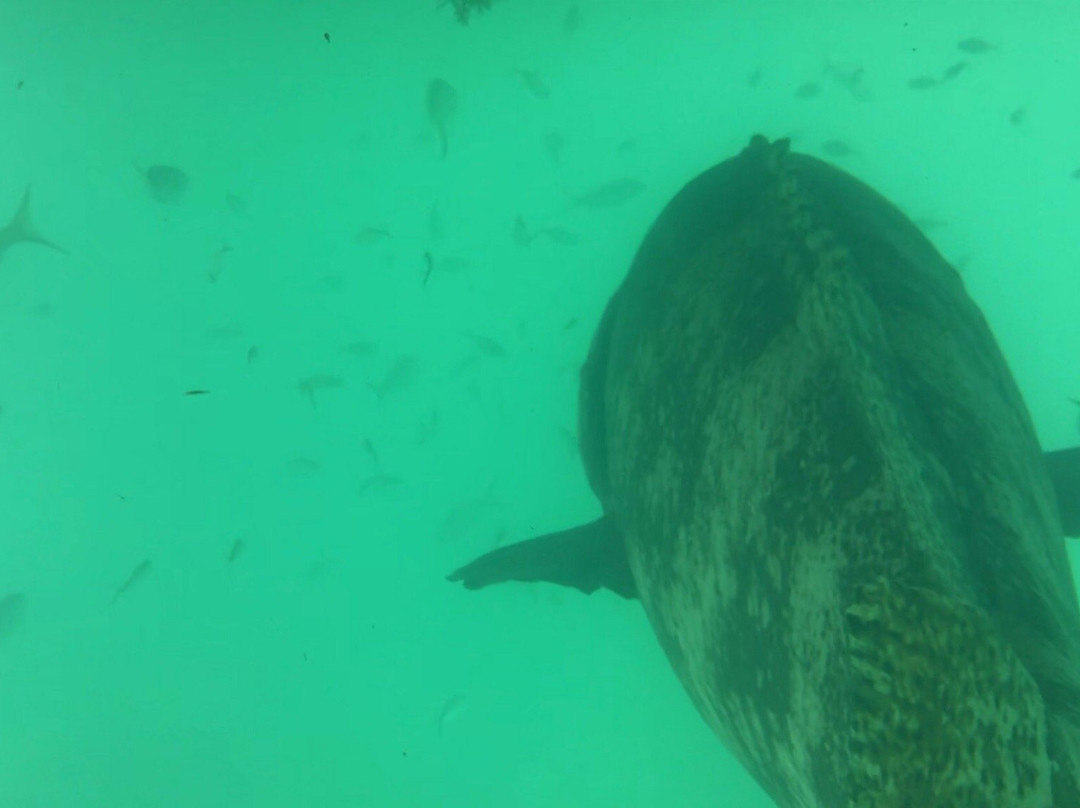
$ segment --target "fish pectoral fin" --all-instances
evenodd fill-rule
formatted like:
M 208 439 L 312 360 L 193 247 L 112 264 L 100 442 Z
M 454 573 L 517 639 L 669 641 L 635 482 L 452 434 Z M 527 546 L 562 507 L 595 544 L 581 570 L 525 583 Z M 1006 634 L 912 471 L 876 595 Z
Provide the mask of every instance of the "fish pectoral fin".
M 1044 457 L 1057 499 L 1064 535 L 1072 537 L 1080 537 L 1080 447 L 1044 453 Z
M 563 531 L 549 534 L 492 551 L 451 573 L 446 579 L 453 581 L 461 581 L 467 589 L 478 589 L 494 584 L 509 581 L 552 583 L 577 589 L 588 595 L 602 587 L 628 599 L 636 598 L 636 589 L 626 556 L 621 535 L 608 516 L 596 521 Z

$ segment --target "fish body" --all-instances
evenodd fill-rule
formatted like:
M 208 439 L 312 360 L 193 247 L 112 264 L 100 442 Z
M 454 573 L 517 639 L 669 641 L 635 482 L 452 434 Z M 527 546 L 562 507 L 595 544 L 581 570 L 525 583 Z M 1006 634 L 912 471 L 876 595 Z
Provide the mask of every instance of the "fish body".
M 144 560 L 135 566 L 125 581 L 118 586 L 114 592 L 112 603 L 116 603 L 122 595 L 128 592 L 136 585 L 147 577 L 150 573 L 152 569 L 152 562 L 149 560 Z
M 240 558 L 243 554 L 246 548 L 246 543 L 241 539 L 236 539 L 231 546 L 226 560 L 227 564 L 231 564 Z
M 898 209 L 860 181 L 822 161 L 757 136 L 744 151 L 692 180 L 661 213 L 605 311 L 580 378 L 579 443 L 589 482 L 604 511 L 593 523 L 495 550 L 450 575 L 472 589 L 507 580 L 549 581 L 591 592 L 602 587 L 640 602 L 673 668 L 701 716 L 780 808 L 897 808 L 901 806 L 1061 808 L 1080 806 L 1080 612 L 1062 536 L 1077 521 L 1058 503 L 1080 499 L 1080 482 L 1065 488 L 1039 448 L 1030 416 L 987 323 L 956 272 Z M 1069 452 L 1052 453 L 1076 472 L 1080 464 Z
M 645 189 L 645 185 L 639 180 L 632 178 L 618 178 L 599 185 L 573 198 L 572 203 L 574 207 L 590 208 L 594 209 L 621 206 L 637 196 Z
M 443 79 L 437 78 L 429 82 L 426 95 L 426 107 L 428 118 L 435 130 L 439 139 L 441 156 L 445 159 L 448 153 L 448 129 L 450 122 L 456 114 L 459 102 L 459 95 L 455 88 Z
M 155 164 L 143 169 L 138 164 L 132 163 L 143 178 L 147 190 L 153 200 L 161 204 L 172 205 L 179 203 L 186 194 L 190 181 L 189 175 L 183 170 L 173 166 L 159 164 Z
M 548 87 L 541 77 L 534 71 L 518 69 L 515 72 L 525 88 L 535 97 L 541 100 L 547 100 L 550 96 L 550 91 Z

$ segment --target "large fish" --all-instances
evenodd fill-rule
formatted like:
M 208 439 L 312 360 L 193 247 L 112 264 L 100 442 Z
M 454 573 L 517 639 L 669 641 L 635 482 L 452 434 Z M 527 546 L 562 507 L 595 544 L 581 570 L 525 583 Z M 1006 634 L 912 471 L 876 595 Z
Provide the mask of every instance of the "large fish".
M 592 524 L 493 551 L 450 575 L 472 589 L 505 580 L 548 580 L 590 592 L 602 587 L 640 600 L 673 667 L 706 722 L 782 808 L 1074 808 L 1080 805 L 1080 614 L 1062 535 L 1079 531 L 1080 452 L 1041 454 L 1027 409 L 982 314 L 966 293 L 956 271 L 891 203 L 845 172 L 757 136 L 743 152 L 691 181 L 657 219 L 605 313 L 580 378 L 580 449 L 604 516 Z

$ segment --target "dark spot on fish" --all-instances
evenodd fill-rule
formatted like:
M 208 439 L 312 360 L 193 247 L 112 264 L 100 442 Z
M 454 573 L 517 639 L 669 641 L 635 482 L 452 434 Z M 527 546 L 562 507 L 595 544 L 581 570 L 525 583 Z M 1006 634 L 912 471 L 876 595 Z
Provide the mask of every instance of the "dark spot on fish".
M 197 396 L 208 395 L 211 391 L 204 389 L 192 389 L 184 392 L 184 396 Z
M 992 50 L 996 47 L 980 37 L 969 37 L 957 43 L 957 48 L 964 53 L 973 54 L 981 54 Z
M 1026 108 L 1020 107 L 1011 112 L 1008 117 L 1009 122 L 1014 126 L 1017 126 L 1023 123 L 1026 117 Z
M 821 91 L 821 85 L 817 82 L 811 81 L 803 84 L 796 88 L 794 94 L 796 98 L 803 100 L 811 99 L 819 95 Z
M 966 61 L 960 61 L 955 63 L 946 69 L 943 73 L 943 81 L 952 80 L 958 76 L 967 68 L 968 64 Z
M 938 80 L 931 76 L 920 76 L 911 79 L 907 82 L 908 88 L 915 90 L 923 90 L 931 88 L 938 84 Z
M 24 85 L 24 81 L 20 79 L 17 83 L 16 89 L 18 90 L 22 89 Z
M 254 363 L 258 359 L 259 351 L 258 347 L 255 345 L 251 345 L 247 352 L 247 361 L 249 365 Z

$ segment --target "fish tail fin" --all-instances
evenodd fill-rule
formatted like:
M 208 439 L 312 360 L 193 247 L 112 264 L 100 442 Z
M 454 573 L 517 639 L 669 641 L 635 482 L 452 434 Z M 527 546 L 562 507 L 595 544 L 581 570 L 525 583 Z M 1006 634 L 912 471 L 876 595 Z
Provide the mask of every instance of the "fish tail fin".
M 33 222 L 30 213 L 30 186 L 27 186 L 19 206 L 12 219 L 7 226 L 0 231 L 0 238 L 3 242 L 5 247 L 18 243 L 34 243 L 51 248 L 63 254 L 68 254 L 66 250 L 44 236 L 37 228 Z

